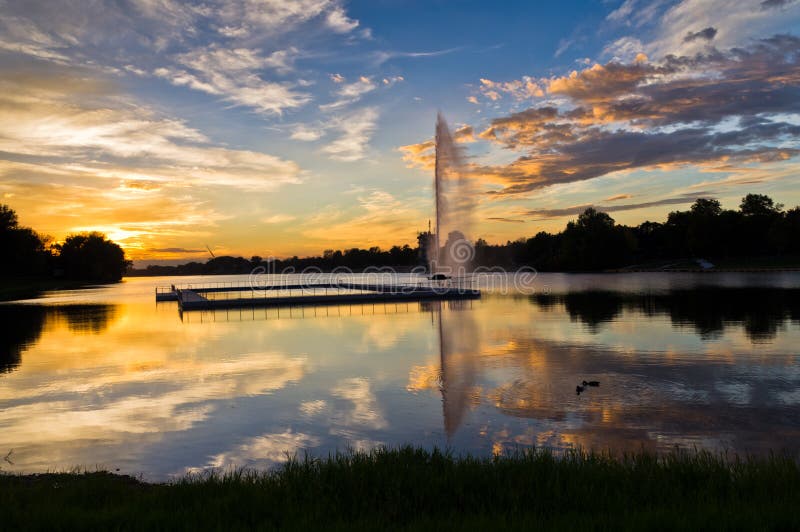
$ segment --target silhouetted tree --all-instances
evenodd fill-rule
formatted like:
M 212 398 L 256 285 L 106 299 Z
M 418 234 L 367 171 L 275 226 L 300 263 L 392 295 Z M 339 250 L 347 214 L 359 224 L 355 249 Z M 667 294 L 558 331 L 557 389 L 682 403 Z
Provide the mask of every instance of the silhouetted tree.
M 773 200 L 768 196 L 760 194 L 747 194 L 742 200 L 740 207 L 742 214 L 746 216 L 770 216 L 778 214 L 782 210 L 783 204 L 775 204 Z
M 614 220 L 607 214 L 588 207 L 578 218 L 577 221 L 568 223 L 564 232 L 559 252 L 559 262 L 564 268 L 572 270 L 586 270 L 601 269 L 618 266 L 625 263 L 629 260 L 632 246 L 626 237 L 624 228 L 615 225 Z
M 7 205 L 3 204 L 0 204 L 0 231 L 4 231 L 12 229 L 18 227 L 18 220 L 16 212 Z
M 19 226 L 16 212 L 8 206 L 0 204 L 0 248 L 3 254 L 3 258 L 0 262 L 0 274 L 7 276 L 34 276 L 43 274 L 47 270 L 49 255 L 45 248 L 46 238 L 41 236 L 30 228 Z
M 93 232 L 68 236 L 64 242 L 56 246 L 58 253 L 57 263 L 67 278 L 94 281 L 112 282 L 120 280 L 130 264 L 125 258 L 124 252 L 120 246 L 109 240 L 102 233 Z
M 720 202 L 715 199 L 698 198 L 690 209 L 692 214 L 707 217 L 712 217 L 717 216 L 723 211 Z

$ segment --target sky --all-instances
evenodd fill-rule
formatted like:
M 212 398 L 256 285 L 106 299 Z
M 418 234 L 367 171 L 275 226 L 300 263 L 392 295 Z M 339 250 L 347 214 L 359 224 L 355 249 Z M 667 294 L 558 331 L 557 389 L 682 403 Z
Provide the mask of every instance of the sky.
M 766 193 L 790 208 L 800 203 L 800 0 L 609 0 L 559 1 L 243 0 L 180 2 L 176 0 L 0 0 L 0 201 L 17 210 L 21 223 L 59 240 L 72 233 L 99 229 L 120 244 L 137 264 L 206 260 L 210 253 L 270 257 L 319 254 L 326 249 L 412 244 L 433 215 L 433 136 L 437 111 L 445 115 L 466 157 L 463 172 L 476 186 L 475 235 L 495 244 L 561 228 L 589 205 L 608 212 L 621 224 L 662 221 L 670 211 L 688 208 L 697 197 L 712 197 L 734 209 L 746 193 Z

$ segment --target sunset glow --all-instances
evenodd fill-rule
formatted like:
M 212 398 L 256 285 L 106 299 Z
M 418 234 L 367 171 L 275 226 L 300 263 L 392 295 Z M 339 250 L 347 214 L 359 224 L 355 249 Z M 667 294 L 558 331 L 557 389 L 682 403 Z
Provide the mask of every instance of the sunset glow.
M 142 0 L 126 2 L 28 2 L 11 0 L 0 5 L 0 201 L 16 209 L 21 223 L 60 241 L 70 233 L 98 230 L 120 244 L 137 265 L 161 261 L 206 260 L 210 254 L 277 256 L 320 254 L 324 249 L 412 244 L 433 215 L 432 187 L 433 131 L 437 110 L 445 113 L 467 157 L 467 171 L 478 187 L 476 235 L 494 243 L 560 229 L 589 205 L 608 212 L 621 224 L 663 219 L 670 210 L 685 209 L 698 197 L 714 197 L 732 209 L 747 192 L 768 194 L 790 207 L 800 203 L 800 163 L 800 2 L 720 0 L 569 2 L 547 7 L 533 2 L 477 3 L 246 0 L 194 3 Z

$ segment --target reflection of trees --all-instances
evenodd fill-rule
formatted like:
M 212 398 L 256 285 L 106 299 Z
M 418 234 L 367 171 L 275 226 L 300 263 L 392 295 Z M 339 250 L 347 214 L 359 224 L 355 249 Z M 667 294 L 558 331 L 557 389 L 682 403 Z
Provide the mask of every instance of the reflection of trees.
M 8 373 L 16 369 L 21 364 L 21 354 L 27 347 L 38 339 L 42 331 L 45 318 L 45 311 L 43 307 L 29 305 L 15 305 L 13 306 L 0 306 L 0 317 L 4 331 L 0 338 L 0 373 Z
M 712 337 L 722 333 L 726 326 L 733 324 L 743 327 L 748 337 L 754 342 L 772 339 L 783 324 L 790 320 L 800 322 L 800 290 L 771 288 L 721 288 L 712 287 L 673 291 L 659 294 L 629 294 L 617 292 L 584 292 L 561 295 L 538 295 L 532 297 L 532 301 L 544 310 L 551 310 L 556 302 L 561 304 L 571 317 L 584 323 L 593 332 L 597 332 L 602 324 L 612 321 L 624 310 L 641 313 L 648 316 L 667 315 L 675 326 L 692 325 L 703 338 Z
M 73 305 L 57 307 L 55 309 L 57 314 L 65 319 L 70 330 L 77 333 L 92 334 L 97 334 L 104 331 L 113 320 L 116 313 L 115 307 L 111 305 Z
M 21 363 L 21 356 L 24 351 L 38 340 L 44 330 L 46 321 L 64 319 L 68 327 L 72 332 L 97 334 L 105 330 L 111 322 L 115 314 L 115 307 L 111 305 L 74 305 L 50 307 L 35 305 L 2 305 L 0 309 L 0 318 L 4 331 L 0 338 L 0 373 L 7 373 L 16 369 Z

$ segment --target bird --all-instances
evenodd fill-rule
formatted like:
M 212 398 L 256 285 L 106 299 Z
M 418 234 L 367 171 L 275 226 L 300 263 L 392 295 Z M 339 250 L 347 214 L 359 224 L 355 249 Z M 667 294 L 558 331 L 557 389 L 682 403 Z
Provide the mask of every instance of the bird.
M 587 386 L 598 387 L 600 383 L 598 382 L 600 381 L 588 381 L 584 380 L 583 379 L 582 384 L 585 388 Z
M 580 395 L 580 393 L 584 391 L 584 387 L 579 385 L 577 386 L 576 387 L 576 394 L 579 395 Z
M 12 448 L 3 459 L 8 463 L 12 465 L 14 465 L 10 458 L 12 454 L 14 451 Z

